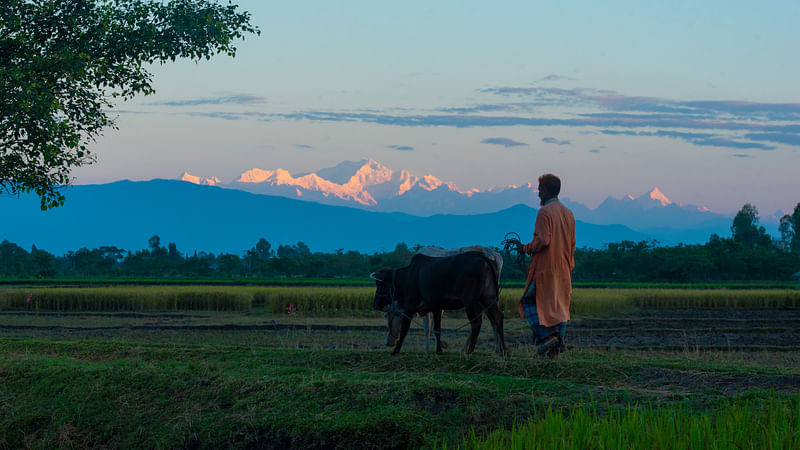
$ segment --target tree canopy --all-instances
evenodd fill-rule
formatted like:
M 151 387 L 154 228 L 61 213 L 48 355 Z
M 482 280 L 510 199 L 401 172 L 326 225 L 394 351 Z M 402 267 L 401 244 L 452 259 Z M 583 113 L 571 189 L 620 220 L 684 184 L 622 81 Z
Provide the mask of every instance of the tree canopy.
M 115 126 L 107 113 L 116 98 L 127 100 L 138 94 L 148 95 L 154 92 L 146 65 L 186 58 L 197 61 L 220 53 L 235 56 L 233 41 L 260 30 L 250 24 L 250 13 L 237 11 L 237 5 L 222 5 L 210 0 L 171 0 L 167 2 L 152 0 L 4 0 L 0 13 L 0 193 L 16 194 L 33 191 L 40 196 L 42 209 L 61 205 L 65 200 L 58 187 L 69 184 L 71 169 L 93 162 L 94 156 L 89 147 L 105 128 Z
M 733 239 L 748 247 L 765 246 L 770 245 L 771 240 L 764 227 L 758 225 L 759 219 L 757 208 L 748 202 L 741 209 L 734 218 L 731 228 Z

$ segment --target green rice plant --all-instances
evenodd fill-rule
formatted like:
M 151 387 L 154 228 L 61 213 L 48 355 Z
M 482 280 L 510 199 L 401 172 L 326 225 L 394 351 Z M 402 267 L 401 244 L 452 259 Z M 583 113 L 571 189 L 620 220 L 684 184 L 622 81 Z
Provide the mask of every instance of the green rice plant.
M 138 287 L 64 288 L 23 289 L 0 291 L 0 309 L 8 310 L 55 311 L 167 311 L 192 310 L 233 311 L 249 311 L 252 303 L 252 295 L 244 290 L 235 288 L 140 286 Z
M 562 411 L 550 408 L 510 431 L 496 430 L 484 437 L 477 436 L 475 432 L 470 433 L 459 448 L 478 449 L 523 449 L 546 448 L 591 449 L 617 448 L 640 449 L 724 449 L 728 448 L 777 449 L 800 449 L 800 397 L 778 399 L 771 394 L 764 402 L 736 400 L 710 411 L 694 412 L 682 406 L 610 408 L 607 413 L 599 413 L 595 407 L 578 406 Z

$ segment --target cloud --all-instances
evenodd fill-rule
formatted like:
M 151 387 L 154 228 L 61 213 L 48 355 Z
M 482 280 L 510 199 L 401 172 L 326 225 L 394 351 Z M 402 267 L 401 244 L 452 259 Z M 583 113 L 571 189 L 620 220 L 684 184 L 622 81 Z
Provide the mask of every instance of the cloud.
M 238 95 L 215 97 L 194 99 L 182 100 L 178 100 L 150 103 L 151 105 L 164 106 L 177 106 L 181 107 L 186 106 L 211 105 L 232 104 L 262 104 L 266 103 L 266 97 L 242 94 Z
M 132 114 L 137 115 L 150 114 L 153 112 L 147 111 L 140 111 L 120 109 L 104 109 L 102 112 L 106 114 Z
M 190 111 L 192 112 L 175 113 L 195 117 L 216 118 L 235 121 L 242 120 L 248 120 L 271 121 L 274 115 L 265 113 L 251 112 L 206 112 Z
M 744 149 L 775 150 L 779 145 L 800 147 L 800 103 L 761 103 L 734 101 L 681 101 L 651 97 L 622 95 L 616 91 L 582 88 L 528 87 L 502 86 L 479 89 L 480 93 L 492 96 L 492 100 L 470 105 L 424 110 L 395 109 L 387 110 L 375 109 L 352 111 L 307 110 L 272 113 L 249 111 L 185 111 L 186 115 L 231 120 L 257 120 L 264 121 L 287 120 L 322 122 L 362 123 L 403 127 L 493 128 L 498 127 L 569 127 L 582 134 L 596 133 L 621 136 L 647 136 L 679 139 L 697 146 L 714 146 Z M 267 102 L 264 98 L 250 95 L 233 96 L 166 102 L 161 105 L 186 106 L 237 104 L 248 105 Z M 571 141 L 547 137 L 541 142 L 557 145 L 570 145 Z M 484 143 L 508 146 L 528 145 L 510 140 L 506 143 L 489 141 Z M 557 75 L 549 75 L 542 80 L 568 79 Z
M 597 148 L 593 148 L 588 151 L 591 153 L 600 153 L 600 149 Z
M 568 145 L 572 143 L 568 140 L 559 140 L 555 138 L 551 137 L 546 137 L 542 139 L 542 142 L 550 144 L 563 145 Z
M 527 146 L 528 144 L 521 142 L 508 138 L 498 137 L 493 138 L 487 138 L 482 140 L 481 143 L 494 145 L 498 145 L 503 146 L 508 148 L 510 147 Z
M 541 87 L 495 87 L 478 90 L 479 92 L 503 96 L 529 97 L 548 104 L 593 106 L 618 111 L 659 112 L 690 115 L 695 117 L 728 115 L 735 118 L 744 119 L 760 117 L 767 120 L 780 120 L 789 121 L 800 120 L 800 103 L 768 103 L 733 101 L 682 101 L 640 96 L 626 96 L 615 91 L 584 88 L 574 88 L 570 89 Z
M 655 131 L 643 131 L 613 130 L 602 130 L 601 134 L 614 135 L 637 136 L 642 136 L 663 137 L 679 139 L 698 146 L 714 146 L 744 149 L 774 150 L 776 147 L 753 142 L 745 142 L 733 140 L 727 137 L 721 136 L 716 134 L 683 132 L 659 130 Z
M 800 134 L 788 133 L 752 133 L 745 135 L 745 138 L 758 141 L 764 141 L 789 145 L 792 146 L 800 146 Z
M 734 148 L 741 149 L 775 150 L 777 147 L 757 143 L 747 142 L 740 142 L 725 138 L 711 138 L 707 139 L 702 139 L 690 141 L 692 144 L 700 146 L 713 146 Z
M 400 151 L 413 151 L 414 149 L 414 147 L 410 146 L 402 146 L 394 145 L 390 145 L 386 147 L 388 148 Z
M 538 81 L 563 81 L 561 80 L 570 81 L 574 81 L 574 78 L 573 78 L 566 76 L 554 74 L 551 74 L 539 79 Z
M 752 156 L 745 154 L 740 154 L 736 153 L 738 154 L 734 154 L 730 155 L 733 157 L 740 158 L 749 158 Z
M 297 148 L 308 149 L 313 149 L 313 146 L 304 144 L 295 144 L 296 149 Z

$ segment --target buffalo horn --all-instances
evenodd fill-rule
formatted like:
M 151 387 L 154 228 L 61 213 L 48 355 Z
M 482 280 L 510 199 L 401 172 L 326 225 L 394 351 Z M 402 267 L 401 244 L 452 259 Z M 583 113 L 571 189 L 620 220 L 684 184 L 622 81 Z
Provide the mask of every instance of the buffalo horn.
M 381 282 L 384 280 L 376 276 L 376 272 L 374 272 L 370 274 L 370 278 L 371 278 L 377 281 Z

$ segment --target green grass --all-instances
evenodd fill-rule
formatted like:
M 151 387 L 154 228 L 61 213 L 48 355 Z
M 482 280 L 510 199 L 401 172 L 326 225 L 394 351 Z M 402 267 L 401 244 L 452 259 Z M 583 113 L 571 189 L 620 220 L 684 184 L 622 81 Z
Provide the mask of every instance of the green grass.
M 438 442 L 459 443 L 466 436 L 473 436 L 467 443 L 477 444 L 487 435 L 490 443 L 502 438 L 497 430 L 519 428 L 546 420 L 545 429 L 571 426 L 564 418 L 574 417 L 572 424 L 591 434 L 605 426 L 610 434 L 627 432 L 636 427 L 630 416 L 634 411 L 655 431 L 667 436 L 676 432 L 664 421 L 672 415 L 687 423 L 725 415 L 731 405 L 746 404 L 755 415 L 767 407 L 782 411 L 795 424 L 798 394 L 746 388 L 749 379 L 787 374 L 798 375 L 798 370 L 737 361 L 689 359 L 684 355 L 607 354 L 577 351 L 555 361 L 538 359 L 532 352 L 520 351 L 508 359 L 484 351 L 467 358 L 456 354 L 434 355 L 411 351 L 392 358 L 384 351 L 268 349 L 253 346 L 189 345 L 111 341 L 56 342 L 47 339 L 0 339 L 0 447 L 166 447 L 199 446 L 203 448 L 265 446 L 376 448 L 432 447 Z M 734 397 L 719 385 L 688 383 L 653 389 L 653 371 L 688 371 L 707 380 L 742 381 Z M 748 435 L 757 435 L 759 427 L 749 427 Z M 784 421 L 769 425 L 782 430 Z M 788 443 L 785 433 L 775 437 Z
M 497 430 L 484 437 L 471 433 L 459 448 L 482 449 L 523 449 L 546 448 L 589 449 L 726 449 L 730 448 L 769 449 L 800 449 L 800 397 L 780 399 L 770 395 L 766 401 L 736 400 L 726 402 L 716 410 L 699 412 L 689 411 L 683 405 L 660 407 L 649 406 L 612 409 L 605 413 L 598 412 L 594 405 L 575 407 L 562 412 L 549 407 L 543 414 L 536 415 L 511 431 Z M 446 441 L 441 447 L 448 448 Z

